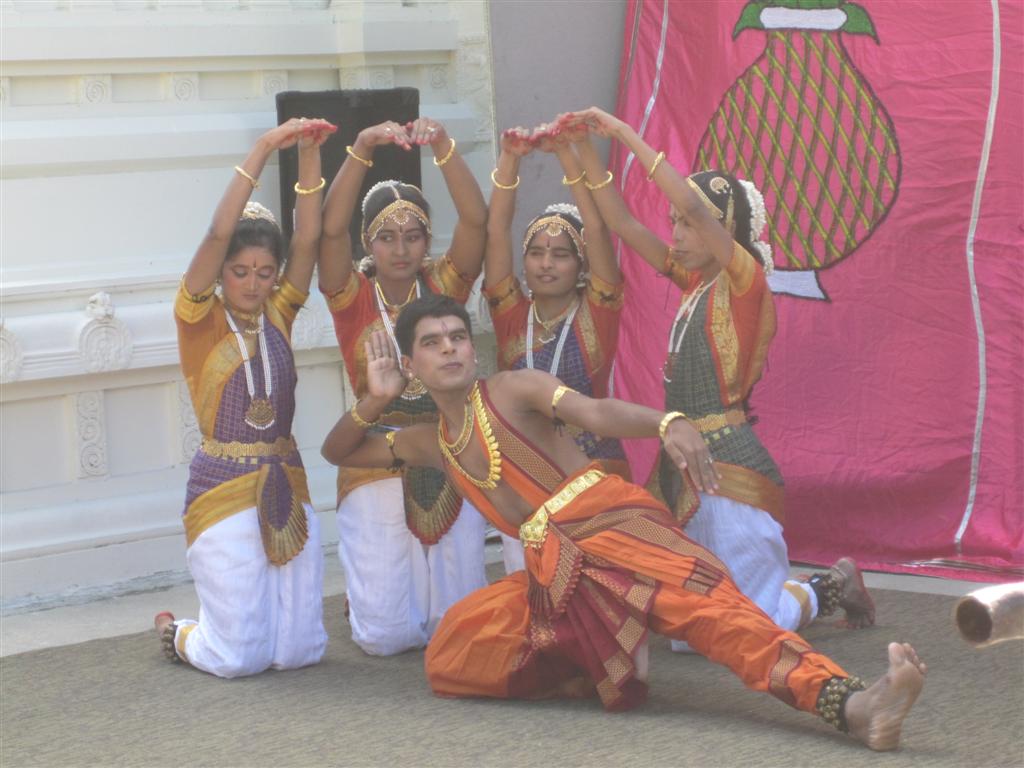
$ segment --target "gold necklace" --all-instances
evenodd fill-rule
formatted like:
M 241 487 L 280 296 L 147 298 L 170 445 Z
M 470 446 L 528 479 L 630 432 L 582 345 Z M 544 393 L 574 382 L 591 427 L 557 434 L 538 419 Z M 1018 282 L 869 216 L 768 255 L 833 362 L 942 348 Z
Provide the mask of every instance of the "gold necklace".
M 471 437 L 474 420 L 472 406 L 468 399 L 465 404 L 463 428 L 455 442 L 449 443 L 446 439 L 442 430 L 441 439 L 444 440 L 446 446 L 453 456 L 459 455 L 468 445 Z
M 381 287 L 379 281 L 375 280 L 374 282 L 377 293 L 383 305 L 387 308 L 393 310 L 401 310 L 415 298 L 417 283 L 414 279 L 406 298 L 401 304 L 395 304 L 389 303 L 385 296 Z
M 548 337 L 542 335 L 538 338 L 542 344 L 547 344 L 556 337 L 552 329 L 560 322 L 566 318 L 570 312 L 577 305 L 578 299 L 576 299 L 567 306 L 564 310 L 560 312 L 553 318 L 546 321 L 541 319 L 537 311 L 535 302 L 531 303 L 531 311 L 533 320 L 543 328 Z
M 228 304 L 227 307 L 229 312 L 236 320 L 246 323 L 245 327 L 241 329 L 244 334 L 252 336 L 258 336 L 261 332 L 261 325 L 259 319 L 263 312 L 262 308 L 254 313 L 248 313 L 237 309 Z
M 452 467 L 476 487 L 486 490 L 492 490 L 496 488 L 501 476 L 501 458 L 496 440 L 493 435 L 492 427 L 487 417 L 478 385 L 474 384 L 470 394 L 475 420 L 479 425 L 484 436 L 488 454 L 488 476 L 483 480 L 479 480 L 468 473 L 459 463 L 449 448 L 443 436 L 443 418 L 438 421 L 438 443 L 443 456 Z

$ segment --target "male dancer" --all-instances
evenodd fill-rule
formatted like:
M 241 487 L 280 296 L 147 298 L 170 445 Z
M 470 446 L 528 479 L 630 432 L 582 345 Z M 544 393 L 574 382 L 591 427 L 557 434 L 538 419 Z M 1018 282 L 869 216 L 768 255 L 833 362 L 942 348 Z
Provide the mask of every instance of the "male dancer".
M 869 688 L 793 634 L 780 628 L 738 591 L 718 558 L 683 535 L 666 508 L 641 488 L 592 465 L 561 426 L 568 422 L 599 435 L 623 438 L 661 436 L 668 455 L 701 491 L 713 492 L 716 478 L 700 433 L 679 413 L 666 414 L 611 398 L 595 400 L 569 390 L 550 374 L 534 370 L 507 371 L 479 382 L 468 314 L 454 300 L 432 296 L 410 303 L 395 327 L 404 374 L 382 333 L 367 342 L 369 393 L 356 407 L 361 421 L 372 423 L 406 384 L 405 376 L 417 376 L 430 392 L 442 416 L 437 428 L 422 423 L 381 436 L 369 434 L 347 413 L 324 440 L 323 455 L 334 465 L 399 468 L 403 463 L 441 468 L 488 519 L 506 534 L 518 534 L 525 547 L 527 568 L 468 596 L 448 610 L 426 650 L 426 673 L 433 690 L 440 695 L 533 698 L 598 694 L 608 710 L 629 709 L 646 696 L 648 629 L 688 642 L 695 650 L 733 670 L 749 688 L 768 692 L 794 707 L 813 713 L 878 751 L 897 747 L 902 721 L 922 689 L 926 668 L 908 644 L 891 643 L 888 673 Z

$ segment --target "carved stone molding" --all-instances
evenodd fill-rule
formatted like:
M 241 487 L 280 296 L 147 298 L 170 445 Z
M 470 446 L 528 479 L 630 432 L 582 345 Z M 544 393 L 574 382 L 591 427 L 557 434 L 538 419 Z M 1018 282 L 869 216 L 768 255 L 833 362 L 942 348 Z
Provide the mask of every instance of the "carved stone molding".
M 16 336 L 0 323 L 0 382 L 7 383 L 15 381 L 20 377 L 24 356 L 21 346 Z
M 487 37 L 482 34 L 460 38 L 457 56 L 457 69 L 456 96 L 458 101 L 469 102 L 478 120 L 474 140 L 478 142 L 488 143 L 493 140 L 492 112 L 491 108 L 492 88 L 489 57 L 490 49 Z
M 375 66 L 371 67 L 359 67 L 343 68 L 339 74 L 339 83 L 341 88 L 347 90 L 364 88 L 383 89 L 395 87 L 393 68 L 388 66 Z
M 6 77 L 0 77 L 0 104 L 7 105 L 10 91 L 10 78 Z
M 191 400 L 189 389 L 185 381 L 179 381 L 177 385 L 177 393 L 180 418 L 180 433 L 181 463 L 189 463 L 199 447 L 202 438 Z
M 79 78 L 79 102 L 94 104 L 109 103 L 112 99 L 112 79 L 110 75 L 90 75 Z
M 128 327 L 121 321 L 114 317 L 114 308 L 108 293 L 100 292 L 91 297 L 86 308 L 86 314 L 93 319 L 85 323 L 79 334 L 78 343 L 79 355 L 87 371 L 91 373 L 124 369 L 130 364 L 133 348 L 133 341 Z
M 324 329 L 328 322 L 324 315 L 322 305 L 310 303 L 300 310 L 292 327 L 291 340 L 292 347 L 296 350 L 313 348 L 317 346 Z
M 437 65 L 430 68 L 429 73 L 429 82 L 432 88 L 439 91 L 447 89 L 448 85 L 448 67 L 445 65 Z
M 79 461 L 77 476 L 83 478 L 102 476 L 108 474 L 103 393 L 93 391 L 79 393 L 74 397 L 76 416 L 78 445 L 77 450 Z
M 184 102 L 199 100 L 199 77 L 197 72 L 182 72 L 171 75 L 171 90 L 174 100 Z
M 263 93 L 266 95 L 274 95 L 280 92 L 288 89 L 288 75 L 287 71 L 265 71 L 262 73 Z

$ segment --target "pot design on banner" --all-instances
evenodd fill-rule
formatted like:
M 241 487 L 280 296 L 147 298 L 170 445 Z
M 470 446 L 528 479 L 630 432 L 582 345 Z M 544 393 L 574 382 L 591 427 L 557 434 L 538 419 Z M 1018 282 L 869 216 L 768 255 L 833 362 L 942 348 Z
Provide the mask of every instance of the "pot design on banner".
M 769 281 L 774 292 L 828 301 L 819 279 L 820 273 L 851 255 L 879 227 L 896 200 L 900 182 L 901 160 L 893 121 L 865 78 L 859 73 L 843 43 L 841 34 L 869 35 L 878 43 L 878 38 L 867 12 L 859 6 L 842 0 L 756 0 L 745 7 L 733 32 L 734 39 L 746 29 L 764 30 L 767 38 L 764 52 L 724 94 L 702 137 L 693 168 L 722 168 L 753 181 L 764 193 L 770 224 L 768 232 L 777 267 Z

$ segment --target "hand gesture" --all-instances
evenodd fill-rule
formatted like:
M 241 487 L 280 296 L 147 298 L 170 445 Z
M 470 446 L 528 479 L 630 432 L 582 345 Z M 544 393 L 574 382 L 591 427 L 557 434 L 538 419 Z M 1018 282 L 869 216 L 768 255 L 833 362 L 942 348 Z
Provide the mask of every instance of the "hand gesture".
M 523 157 L 531 153 L 534 147 L 531 141 L 530 131 L 518 125 L 517 127 L 505 130 L 501 135 L 500 144 L 501 150 L 517 157 Z
M 566 145 L 567 139 L 561 135 L 561 130 L 557 124 L 553 123 L 543 123 L 533 129 L 530 136 L 531 142 L 533 145 L 542 151 L 551 153 L 556 151 Z
M 323 133 L 323 141 L 332 133 L 337 130 L 335 126 L 324 120 L 309 120 L 305 118 L 292 118 L 268 131 L 259 140 L 264 143 L 269 150 L 281 150 L 294 146 L 304 138 L 316 133 Z
M 337 127 L 328 121 L 323 119 L 317 118 L 310 119 L 304 118 L 299 118 L 301 129 L 298 144 L 300 151 L 321 146 L 332 135 L 337 131 Z
M 575 144 L 589 139 L 589 129 L 585 122 L 574 122 L 574 117 L 573 113 L 560 113 L 552 124 L 556 126 L 561 136 L 567 141 Z
M 571 117 L 568 123 L 573 126 L 584 125 L 591 131 L 603 137 L 614 138 L 621 138 L 625 123 L 612 115 L 596 107 L 591 107 L 587 109 L 570 113 Z
M 406 150 L 410 150 L 412 146 L 411 140 L 404 126 L 392 121 L 386 121 L 380 124 L 366 128 L 361 131 L 357 140 L 358 143 L 369 148 L 387 144 L 394 144 Z
M 437 149 L 443 149 L 446 153 L 450 144 L 450 139 L 443 125 L 428 117 L 420 117 L 414 121 L 406 124 L 405 129 L 410 141 L 414 144 L 421 146 L 428 144 Z
M 408 382 L 399 365 L 394 348 L 386 332 L 382 331 L 374 331 L 364 345 L 367 361 L 368 395 L 390 401 L 402 394 Z
M 669 457 L 678 468 L 680 472 L 687 471 L 699 491 L 713 494 L 717 489 L 720 476 L 715 467 L 709 449 L 699 431 L 686 418 L 677 418 L 670 423 L 666 431 L 664 446 Z

